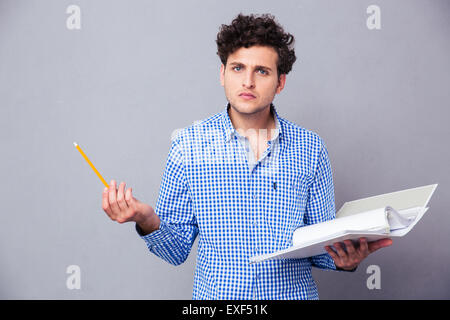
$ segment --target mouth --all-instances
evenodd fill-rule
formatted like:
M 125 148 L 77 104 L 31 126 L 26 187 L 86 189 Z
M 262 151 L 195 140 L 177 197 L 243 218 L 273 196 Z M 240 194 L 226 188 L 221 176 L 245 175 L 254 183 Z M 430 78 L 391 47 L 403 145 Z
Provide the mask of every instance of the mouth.
M 250 100 L 256 98 L 255 96 L 249 93 L 241 93 L 239 96 L 244 99 L 246 100 Z

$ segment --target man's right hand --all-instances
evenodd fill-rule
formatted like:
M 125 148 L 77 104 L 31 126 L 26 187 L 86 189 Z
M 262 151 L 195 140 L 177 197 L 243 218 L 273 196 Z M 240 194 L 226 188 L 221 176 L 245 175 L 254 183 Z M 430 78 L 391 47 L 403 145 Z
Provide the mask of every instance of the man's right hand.
M 116 221 L 121 224 L 123 223 L 132 221 L 136 222 L 145 234 L 150 233 L 159 228 L 160 220 L 151 206 L 140 201 L 132 196 L 132 187 L 125 191 L 125 183 L 121 182 L 117 191 L 116 184 L 115 180 L 111 180 L 109 187 L 104 189 L 102 196 L 102 208 L 107 213 L 111 220 Z

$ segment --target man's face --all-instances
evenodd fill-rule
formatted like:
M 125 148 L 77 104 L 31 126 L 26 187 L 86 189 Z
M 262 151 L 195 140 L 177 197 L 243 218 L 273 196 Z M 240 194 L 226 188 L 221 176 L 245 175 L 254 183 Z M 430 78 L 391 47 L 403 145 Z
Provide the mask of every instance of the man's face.
M 225 94 L 232 107 L 240 113 L 251 114 L 259 112 L 263 110 L 271 104 L 276 94 L 280 93 L 283 88 L 285 83 L 286 75 L 282 73 L 278 78 L 277 67 L 278 54 L 272 47 L 264 46 L 253 46 L 248 48 L 242 47 L 237 50 L 228 56 L 226 66 L 221 65 L 221 70 L 220 81 L 225 90 Z M 253 97 L 244 96 L 243 93 L 251 93 Z

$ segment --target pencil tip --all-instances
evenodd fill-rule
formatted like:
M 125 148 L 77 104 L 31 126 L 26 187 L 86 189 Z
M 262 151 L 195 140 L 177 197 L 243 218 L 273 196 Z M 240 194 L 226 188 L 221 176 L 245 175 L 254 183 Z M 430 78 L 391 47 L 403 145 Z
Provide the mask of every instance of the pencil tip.
M 73 142 L 74 146 L 76 147 L 78 144 L 75 142 Z

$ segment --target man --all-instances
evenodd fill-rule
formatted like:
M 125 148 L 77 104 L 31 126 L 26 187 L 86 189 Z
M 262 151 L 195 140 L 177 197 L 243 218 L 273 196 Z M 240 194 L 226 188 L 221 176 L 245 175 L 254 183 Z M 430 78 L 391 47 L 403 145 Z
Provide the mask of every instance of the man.
M 318 135 L 280 117 L 272 101 L 284 88 L 286 77 L 296 59 L 293 48 L 293 36 L 285 33 L 270 15 L 246 16 L 239 14 L 230 25 L 223 25 L 217 37 L 218 53 L 221 60 L 220 79 L 229 103 L 223 111 L 180 131 L 172 142 L 155 210 L 132 196 L 132 189 L 125 190 L 123 181 L 116 190 L 115 180 L 103 194 L 103 208 L 110 218 L 120 223 L 134 221 L 138 232 L 151 252 L 175 266 L 185 261 L 198 234 L 199 238 L 193 293 L 193 299 L 318 299 L 318 292 L 311 274 L 312 266 L 324 269 L 352 271 L 371 252 L 391 244 L 390 238 L 369 244 L 363 238 L 356 249 L 349 240 L 345 247 L 338 243 L 326 248 L 328 253 L 306 259 L 288 259 L 249 264 L 249 258 L 254 255 L 274 252 L 291 245 L 293 231 L 299 227 L 335 218 L 334 190 L 330 163 L 324 142 Z

